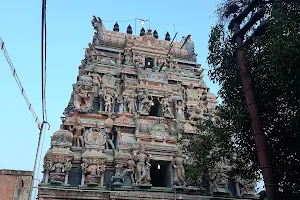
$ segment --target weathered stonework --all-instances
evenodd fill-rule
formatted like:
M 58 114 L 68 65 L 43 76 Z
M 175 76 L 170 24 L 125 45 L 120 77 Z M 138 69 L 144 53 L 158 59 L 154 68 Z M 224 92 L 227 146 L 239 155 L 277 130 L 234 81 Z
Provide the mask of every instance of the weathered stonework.
M 204 84 L 202 70 L 196 60 L 197 55 L 194 51 L 194 44 L 189 35 L 178 42 L 170 42 L 170 35 L 166 34 L 166 40 L 158 40 L 157 31 L 141 30 L 141 36 L 132 35 L 132 30 L 129 26 L 126 33 L 119 33 L 119 24 L 115 23 L 114 31 L 106 30 L 100 18 L 93 17 L 92 24 L 95 30 L 93 40 L 85 51 L 85 58 L 81 61 L 77 81 L 73 86 L 70 102 L 65 110 L 61 129 L 53 134 L 51 141 L 51 147 L 44 157 L 44 179 L 40 185 L 38 199 L 174 199 L 174 193 L 177 193 L 177 199 L 210 199 L 210 196 L 203 196 L 203 190 L 189 185 L 185 180 L 185 174 L 184 167 L 187 157 L 181 153 L 176 141 L 185 135 L 194 135 L 196 131 L 196 121 L 213 117 L 217 103 L 215 95 L 209 93 L 209 88 Z M 211 193 L 228 194 L 227 182 L 223 183 L 219 177 L 223 178 L 224 172 L 217 169 L 211 172 L 212 180 Z M 244 187 L 242 194 L 249 193 L 250 187 Z

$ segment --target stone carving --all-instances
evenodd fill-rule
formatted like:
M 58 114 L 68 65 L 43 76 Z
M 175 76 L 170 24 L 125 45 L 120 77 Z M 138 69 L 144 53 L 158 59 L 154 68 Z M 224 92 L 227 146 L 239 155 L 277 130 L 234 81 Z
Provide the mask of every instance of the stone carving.
M 93 16 L 92 22 L 91 20 L 92 25 L 97 32 L 101 30 L 102 29 L 104 29 L 102 22 L 102 20 L 98 17 Z
M 137 68 L 138 78 L 139 80 L 144 81 L 158 82 L 163 83 L 167 83 L 168 79 L 168 75 L 167 71 L 163 71 L 159 72 L 159 71 L 155 69 L 157 68 L 153 68 L 151 72 L 147 69 Z
M 157 136 L 160 137 L 167 137 L 169 135 L 166 127 L 168 125 L 161 123 L 160 121 L 156 123 L 153 126 L 151 132 L 150 130 L 150 135 L 157 137 Z
M 175 185 L 184 186 L 186 185 L 185 180 L 185 176 L 184 163 L 185 161 L 180 150 L 178 150 L 175 155 L 175 156 L 172 161 L 172 163 L 174 170 L 174 174 L 173 181 Z
M 121 53 L 118 53 L 117 60 L 117 65 L 121 65 L 122 63 L 123 57 Z
M 63 184 L 63 183 L 67 184 L 67 180 L 69 171 L 71 169 L 72 165 L 70 159 L 71 161 L 71 157 L 67 157 L 63 155 L 53 155 L 52 160 L 53 164 L 51 168 L 50 177 L 51 183 L 58 184 Z
M 99 94 L 99 93 L 101 86 L 101 77 L 97 74 L 92 74 L 92 76 L 93 90 L 94 94 Z
M 216 106 L 217 106 L 218 102 L 216 99 L 216 96 L 215 95 L 211 93 L 207 93 L 207 101 L 206 99 L 207 103 L 207 108 L 208 112 L 215 110 Z
M 83 134 L 85 130 L 85 129 L 82 125 L 80 121 L 80 120 L 79 116 L 76 121 L 74 126 L 71 128 L 69 125 L 69 129 L 73 134 L 73 146 L 76 147 L 83 147 L 84 143 L 83 138 Z
M 145 146 L 141 144 L 140 143 L 138 153 L 133 156 L 134 161 L 136 162 L 136 171 L 135 176 L 136 184 L 146 184 L 147 169 L 146 168 L 147 165 L 151 165 L 148 162 L 147 156 L 145 150 Z
M 171 110 L 171 109 L 168 96 L 169 95 L 165 94 L 165 98 L 164 96 L 161 100 L 158 100 L 160 104 L 161 104 L 163 108 L 164 116 L 170 118 L 174 118 L 174 116 Z
M 105 167 L 106 158 L 104 155 L 100 154 L 101 155 L 95 155 L 87 157 L 82 159 L 83 163 L 82 164 L 82 170 L 84 174 L 84 176 L 82 179 L 82 181 L 84 185 L 93 186 L 103 186 L 104 176 L 104 174 L 106 166 Z
M 115 91 L 111 89 L 108 89 L 104 91 L 104 96 L 103 96 L 105 108 L 104 112 L 107 113 L 111 113 L 114 100 L 116 96 L 116 95 Z
M 44 169 L 43 173 L 44 173 L 43 183 L 48 183 L 50 178 L 50 183 L 57 184 L 63 184 L 67 185 L 68 183 L 68 178 L 69 172 L 72 166 L 71 161 L 73 158 L 73 154 L 69 149 L 72 145 L 73 136 L 71 132 L 68 131 L 63 129 L 63 125 L 62 125 L 60 130 L 56 131 L 51 138 L 51 146 L 52 148 L 48 150 L 44 158 Z
M 135 112 L 136 102 L 135 95 L 133 94 L 129 95 L 131 96 L 125 97 L 128 107 L 128 111 L 131 115 L 132 114 Z
M 116 62 L 109 58 L 105 57 L 103 59 L 102 57 L 99 61 L 100 63 L 108 65 L 115 65 L 116 63 Z
M 144 59 L 138 52 L 135 56 L 134 60 L 135 66 L 143 66 L 144 60 Z
M 115 119 L 117 120 L 114 120 L 118 123 L 127 124 L 129 123 L 129 119 L 127 118 L 125 114 L 122 115 Z
M 63 125 L 61 125 L 60 130 L 55 132 L 52 136 L 51 139 L 51 146 L 68 147 L 72 146 L 72 144 L 73 134 L 69 131 L 64 129 Z
M 112 150 L 115 151 L 115 145 L 113 143 L 114 138 L 114 134 L 112 133 L 113 123 L 114 123 L 112 119 L 110 117 L 108 118 L 104 121 L 104 123 L 106 138 L 105 149 L 109 149 L 110 146 Z
M 115 87 L 116 83 L 116 78 L 113 76 L 109 74 L 105 74 L 102 78 L 102 81 L 104 86 L 108 86 Z
M 124 101 L 122 96 L 118 96 L 115 101 L 117 108 L 117 112 L 123 112 L 124 110 Z
M 74 88 L 74 105 L 76 110 L 82 112 L 87 112 L 91 111 L 93 102 L 94 94 L 93 87 L 90 85 L 82 83 L 80 84 L 79 82 Z
M 124 165 L 126 168 L 123 172 L 121 176 L 124 179 L 127 174 L 129 174 L 130 180 L 131 180 L 131 184 L 134 184 L 135 182 L 134 176 L 135 166 L 135 160 L 134 162 L 133 157 L 130 153 L 127 157 L 126 163 Z
M 86 48 L 85 53 L 85 57 L 87 60 L 87 61 L 91 62 L 96 61 L 98 57 L 97 56 L 97 51 L 91 43 L 88 44 L 88 46 L 90 47 Z
M 238 183 L 240 187 L 240 191 L 241 195 L 250 195 L 252 196 L 256 195 L 256 181 L 254 180 L 242 179 L 241 177 L 237 177 L 237 183 Z
M 149 96 L 145 94 L 142 98 L 143 98 L 141 102 L 141 107 L 140 114 L 145 115 L 149 115 L 150 110 L 153 105 L 154 105 L 153 101 L 153 97 L 151 95 L 149 100 Z
M 105 139 L 105 134 L 104 130 L 100 128 L 97 126 L 98 127 L 91 128 L 86 131 L 85 132 L 84 143 L 85 141 L 85 148 L 90 149 L 98 149 L 105 144 L 106 140 Z
M 157 59 L 157 66 L 162 67 L 160 66 L 165 65 L 166 59 L 163 59 L 160 55 Z
M 215 168 L 211 170 L 209 174 L 210 180 L 210 190 L 212 193 L 221 194 L 227 194 L 229 193 L 228 188 L 228 174 L 230 167 L 226 158 L 222 157 L 221 157 L 219 162 L 216 164 Z
M 189 119 L 190 120 L 197 120 L 202 119 L 205 117 L 203 116 L 204 110 L 204 106 L 202 102 L 203 101 L 199 101 L 198 105 L 194 108 L 188 109 Z
M 124 52 L 125 60 L 125 64 L 129 65 L 130 63 L 131 65 L 132 59 L 132 55 L 133 57 L 132 51 L 133 50 L 129 48 L 125 48 Z
M 169 130 L 170 128 L 170 135 L 177 136 L 179 138 L 181 138 L 181 136 L 183 129 L 181 124 L 180 121 L 176 120 L 171 124 Z
M 178 100 L 176 106 L 176 118 L 179 120 L 184 120 L 184 111 L 185 107 L 182 101 L 183 100 Z
M 187 122 L 183 125 L 183 129 L 185 133 L 195 133 L 195 129 L 190 123 Z

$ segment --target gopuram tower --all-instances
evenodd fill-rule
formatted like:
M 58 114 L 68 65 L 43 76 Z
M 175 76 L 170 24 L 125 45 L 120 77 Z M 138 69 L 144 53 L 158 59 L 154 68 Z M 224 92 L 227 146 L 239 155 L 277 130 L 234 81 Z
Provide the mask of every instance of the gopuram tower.
M 204 193 L 203 189 L 194 187 L 186 183 L 184 167 L 187 157 L 183 155 L 176 141 L 184 136 L 193 137 L 196 133 L 196 124 L 198 120 L 214 117 L 214 111 L 217 104 L 216 96 L 211 93 L 203 80 L 202 70 L 196 60 L 197 55 L 194 51 L 194 44 L 190 36 L 184 37 L 181 42 L 172 42 L 168 32 L 163 40 L 158 39 L 157 31 L 141 29 L 140 36 L 133 35 L 131 26 L 127 26 L 127 33 L 120 33 L 118 23 L 114 25 L 113 31 L 106 30 L 100 18 L 93 17 L 92 24 L 95 30 L 92 43 L 89 43 L 79 69 L 77 81 L 73 86 L 71 98 L 62 118 L 62 124 L 60 130 L 56 131 L 51 138 L 51 147 L 47 152 L 44 158 L 43 181 L 39 184 L 38 199 L 42 200 L 55 199 L 115 199 L 138 200 L 145 199 L 212 199 Z M 230 194 L 226 181 L 221 177 L 211 186 L 211 194 L 215 193 Z

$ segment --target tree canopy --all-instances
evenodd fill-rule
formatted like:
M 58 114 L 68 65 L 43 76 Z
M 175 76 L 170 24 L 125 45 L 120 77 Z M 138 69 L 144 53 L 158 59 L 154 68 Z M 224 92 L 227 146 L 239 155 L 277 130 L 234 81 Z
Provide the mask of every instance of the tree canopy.
M 270 23 L 263 35 L 256 38 L 251 45 L 244 47 L 249 75 L 255 90 L 263 125 L 264 131 L 268 138 L 272 161 L 275 172 L 275 176 L 284 199 L 294 199 L 300 195 L 299 189 L 300 183 L 300 78 L 300 0 L 288 0 L 274 1 L 265 1 L 269 11 L 268 15 Z M 260 171 L 247 109 L 235 53 L 237 48 L 231 41 L 232 33 L 228 28 L 228 23 L 233 17 L 224 18 L 224 13 L 231 3 L 237 3 L 241 6 L 246 5 L 250 1 L 244 0 L 225 0 L 218 10 L 219 21 L 212 27 L 208 45 L 209 53 L 207 60 L 210 67 L 209 78 L 220 85 L 219 95 L 222 100 L 222 104 L 217 109 L 218 118 L 214 123 L 206 121 L 199 124 L 200 136 L 191 141 L 189 148 L 196 163 L 187 172 L 188 178 L 193 181 L 197 181 L 198 177 L 204 175 L 208 169 L 218 160 L 218 156 L 207 156 L 215 147 L 226 149 L 225 154 L 237 152 L 236 172 L 244 177 L 257 177 Z

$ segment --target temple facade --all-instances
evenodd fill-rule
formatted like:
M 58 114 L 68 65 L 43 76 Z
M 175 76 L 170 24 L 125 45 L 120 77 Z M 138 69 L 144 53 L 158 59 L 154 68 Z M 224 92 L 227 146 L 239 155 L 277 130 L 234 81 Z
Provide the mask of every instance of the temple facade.
M 51 199 L 177 199 L 212 199 L 205 190 L 190 185 L 185 180 L 185 165 L 189 156 L 182 153 L 177 143 L 178 139 L 193 137 L 197 134 L 196 124 L 199 119 L 214 119 L 214 111 L 217 104 L 216 96 L 210 92 L 203 79 L 203 74 L 200 66 L 197 62 L 193 42 L 190 35 L 182 38 L 180 42 L 172 42 L 170 35 L 166 32 L 164 40 L 159 40 L 157 31 L 141 29 L 140 36 L 133 35 L 130 24 L 126 33 L 119 32 L 119 26 L 116 22 L 112 31 L 106 30 L 100 18 L 94 16 L 92 23 L 95 32 L 92 40 L 85 52 L 85 58 L 81 61 L 77 82 L 73 84 L 73 88 L 70 100 L 62 118 L 62 124 L 60 130 L 56 131 L 51 138 L 51 146 L 44 158 L 44 176 L 42 181 L 39 185 L 38 199 L 42 200 Z M 210 188 L 210 195 L 219 195 L 232 196 L 244 195 L 244 199 L 252 199 L 256 188 L 245 186 L 241 188 L 238 183 L 234 185 L 234 189 L 230 189 L 228 178 L 216 175 L 226 169 L 224 162 L 217 169 Z

